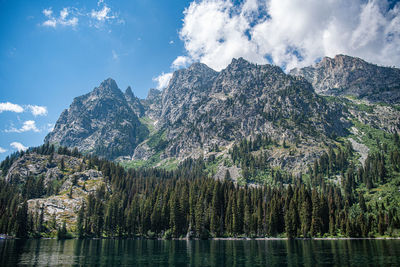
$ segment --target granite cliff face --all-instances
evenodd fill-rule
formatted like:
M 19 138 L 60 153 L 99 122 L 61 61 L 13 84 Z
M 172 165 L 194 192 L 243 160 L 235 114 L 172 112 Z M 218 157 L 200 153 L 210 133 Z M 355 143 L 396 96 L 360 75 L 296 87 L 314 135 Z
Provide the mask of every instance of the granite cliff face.
M 348 95 L 368 100 L 372 102 L 400 103 L 400 69 L 387 67 L 383 67 L 372 64 L 358 58 L 342 55 L 338 55 L 334 58 L 325 57 L 318 63 L 313 66 L 297 69 L 290 71 L 290 75 L 301 76 L 308 80 L 313 86 L 317 93 L 328 95 L 343 96 Z
M 280 154 L 278 160 L 271 155 L 271 161 L 275 161 L 276 165 L 285 165 L 289 168 L 299 168 L 319 155 L 318 143 L 332 136 L 344 135 L 348 125 L 341 105 L 326 101 L 315 93 L 311 85 L 303 78 L 286 75 L 279 67 L 268 65 L 255 65 L 241 58 L 234 59 L 228 67 L 220 72 L 215 71 L 200 63 L 196 63 L 187 69 L 178 70 L 174 74 L 169 84 L 161 94 L 161 112 L 158 117 L 153 113 L 154 130 L 149 139 L 145 141 L 136 148 L 132 159 L 139 160 L 147 160 L 156 155 L 160 155 L 161 159 L 170 158 L 202 157 L 214 150 L 221 150 L 227 152 L 235 142 L 261 134 L 267 134 L 272 138 L 280 142 L 304 144 L 297 149 L 297 154 L 292 154 L 289 160 L 289 152 Z
M 114 80 L 107 79 L 91 92 L 82 96 L 75 98 L 69 108 L 63 111 L 55 126 L 53 131 L 46 136 L 45 142 L 55 143 L 63 146 L 76 147 L 83 152 L 93 153 L 110 159 L 114 159 L 119 156 L 123 156 L 132 154 L 136 146 L 147 137 L 148 131 L 146 127 L 140 123 L 137 115 L 144 111 L 136 104 L 140 102 L 133 95 L 129 87 L 125 95 L 120 90 Z
M 75 225 L 77 216 L 82 203 L 86 202 L 89 194 L 92 194 L 102 187 L 109 191 L 109 185 L 107 185 L 103 174 L 94 167 L 89 164 L 83 158 L 59 154 L 54 152 L 50 155 L 44 155 L 33 152 L 24 154 L 12 164 L 5 177 L 5 181 L 15 185 L 22 185 L 24 194 L 31 195 L 35 192 L 36 196 L 28 200 L 29 213 L 34 214 L 34 213 L 43 212 L 44 222 L 50 223 L 50 220 L 65 221 L 69 227 Z
M 379 67 L 357 58 L 339 55 L 333 59 L 325 58 L 314 66 L 291 71 L 290 75 L 285 74 L 278 66 L 253 64 L 241 58 L 235 59 L 222 71 L 217 72 L 203 64 L 197 62 L 188 68 L 175 71 L 167 87 L 162 91 L 151 89 L 146 99 L 136 98 L 129 86 L 124 94 L 118 88 L 115 82 L 109 78 L 91 92 L 75 99 L 69 108 L 62 113 L 52 133 L 47 136 L 45 141 L 71 147 L 77 147 L 80 151 L 93 153 L 110 159 L 123 158 L 150 162 L 152 166 L 171 160 L 180 161 L 189 157 L 208 157 L 214 153 L 226 157 L 233 145 L 245 139 L 249 139 L 261 134 L 267 135 L 277 143 L 285 144 L 286 148 L 267 151 L 269 164 L 287 169 L 300 171 L 317 158 L 331 145 L 335 146 L 336 137 L 350 135 L 354 120 L 388 132 L 395 132 L 399 130 L 397 108 L 380 106 L 365 106 L 353 99 L 328 98 L 320 95 L 352 95 L 372 101 L 394 103 L 399 100 L 400 75 L 398 69 Z
M 143 116 L 145 112 L 145 109 L 141 102 L 139 98 L 138 98 L 134 95 L 130 86 L 126 89 L 124 96 L 129 106 L 136 115 L 139 118 Z

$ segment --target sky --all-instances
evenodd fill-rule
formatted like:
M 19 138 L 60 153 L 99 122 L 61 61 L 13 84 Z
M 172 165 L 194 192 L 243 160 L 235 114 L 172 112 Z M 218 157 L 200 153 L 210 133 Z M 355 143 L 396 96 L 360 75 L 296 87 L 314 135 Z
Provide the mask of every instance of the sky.
M 243 57 L 252 62 L 262 64 L 275 64 L 287 71 L 293 68 L 311 65 L 325 56 L 333 57 L 337 54 L 356 56 L 379 65 L 400 67 L 400 5 L 398 1 L 386 0 L 201 0 L 194 1 L 176 0 L 171 1 L 149 0 L 96 0 L 92 1 L 56 0 L 0 0 L 0 160 L 15 151 L 42 144 L 45 136 L 53 127 L 62 111 L 67 108 L 75 97 L 89 92 L 109 77 L 115 79 L 121 91 L 131 86 L 135 95 L 144 99 L 150 88 L 162 89 L 167 86 L 174 70 L 186 67 L 195 62 L 201 62 L 218 71 L 226 67 L 233 58 Z

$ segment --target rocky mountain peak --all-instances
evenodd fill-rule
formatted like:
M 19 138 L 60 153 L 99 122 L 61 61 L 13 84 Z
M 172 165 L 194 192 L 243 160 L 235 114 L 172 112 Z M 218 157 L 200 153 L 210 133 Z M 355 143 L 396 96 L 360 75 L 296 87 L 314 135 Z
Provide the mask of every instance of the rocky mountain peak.
M 128 98 L 133 98 L 135 97 L 130 86 L 129 85 L 125 91 L 125 96 Z
M 130 86 L 129 85 L 125 92 L 125 97 L 128 104 L 138 117 L 142 117 L 143 116 L 145 111 L 143 106 L 139 98 L 134 95 Z
M 163 103 L 173 102 L 173 98 L 191 98 L 191 94 L 196 94 L 203 91 L 210 86 L 214 79 L 217 77 L 218 73 L 204 64 L 200 63 L 193 63 L 189 68 L 185 69 L 181 69 L 174 72 L 168 86 L 163 90 L 162 95 Z
M 144 112 L 140 102 L 136 97 L 130 98 L 126 98 L 119 88 L 114 80 L 109 78 L 103 82 L 91 92 L 82 96 L 75 98 L 69 108 L 62 113 L 55 126 L 53 131 L 46 136 L 44 141 L 70 147 L 76 147 L 82 152 L 93 153 L 111 159 L 121 156 L 126 156 L 131 154 L 138 143 L 139 143 L 147 136 L 148 132 L 147 128 L 141 124 L 138 118 L 138 114 Z
M 368 65 L 374 65 L 369 63 L 359 58 L 340 54 L 338 55 L 337 55 L 333 58 L 328 57 L 324 57 L 319 63 L 315 64 L 316 67 L 332 69 L 344 69 L 348 70 L 361 69 L 367 66 Z
M 101 83 L 100 86 L 96 87 L 92 92 L 98 95 L 105 95 L 109 94 L 116 95 L 114 94 L 121 95 L 122 95 L 122 93 L 117 84 L 112 78 L 108 78 Z
M 255 64 L 251 63 L 243 58 L 244 57 L 241 57 L 237 58 L 233 58 L 231 62 L 228 66 L 232 67 L 233 66 L 237 66 L 239 67 L 249 65 L 253 65 Z
M 181 69 L 174 72 L 173 75 L 172 80 L 171 78 L 172 83 L 183 80 L 188 80 L 186 79 L 193 80 L 197 78 L 203 79 L 202 78 L 208 79 L 213 78 L 219 73 L 214 70 L 206 65 L 202 63 L 196 62 L 198 63 L 194 63 L 189 67 L 185 69 Z
M 205 64 L 204 63 L 196 62 L 197 63 L 193 63 L 190 67 L 186 69 L 189 71 L 204 72 L 215 72 L 214 70 L 209 67 Z
M 387 67 L 378 66 L 367 62 L 359 58 L 343 55 L 338 55 L 333 58 L 325 57 L 318 63 L 312 66 L 299 69 L 290 70 L 290 74 L 303 77 L 312 84 L 316 92 L 321 94 L 341 96 L 349 95 L 375 102 L 400 103 L 400 69 Z
M 161 94 L 162 93 L 161 91 L 157 89 L 151 88 L 148 93 L 147 98 L 146 96 L 146 100 L 150 101 L 156 99 L 154 98 L 158 98 Z

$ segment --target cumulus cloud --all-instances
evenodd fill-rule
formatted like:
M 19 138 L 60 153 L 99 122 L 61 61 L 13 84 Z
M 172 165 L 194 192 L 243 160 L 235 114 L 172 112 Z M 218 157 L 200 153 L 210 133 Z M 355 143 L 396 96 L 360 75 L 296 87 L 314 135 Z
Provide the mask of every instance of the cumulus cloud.
M 5 130 L 5 132 L 10 132 L 21 133 L 31 131 L 36 132 L 40 132 L 40 131 L 37 127 L 35 121 L 31 120 L 28 120 L 23 123 L 22 127 L 18 129 L 14 127 L 10 128 L 12 129 Z
M 116 18 L 112 15 L 109 15 L 109 14 L 111 10 L 108 6 L 104 5 L 102 9 L 100 10 L 92 10 L 91 13 L 91 17 L 97 19 L 99 21 L 104 21 L 106 20 Z
M 173 73 L 163 73 L 157 77 L 153 78 L 153 81 L 156 82 L 157 82 L 157 89 L 161 90 L 162 89 L 166 87 L 167 87 L 169 82 L 172 77 Z
M 332 1 L 310 0 L 245 0 L 238 5 L 236 1 L 228 0 L 203 0 L 192 2 L 184 12 L 183 24 L 180 33 L 180 38 L 184 41 L 188 62 L 199 61 L 204 63 L 217 70 L 221 69 L 231 62 L 233 57 L 243 57 L 250 61 L 257 63 L 272 63 L 280 66 L 287 70 L 312 64 L 318 59 L 324 56 L 332 57 L 338 54 L 346 54 L 359 57 L 378 64 L 400 66 L 400 3 L 390 5 L 389 0 L 340 0 Z M 184 61 L 179 57 L 173 62 L 172 67 L 182 66 Z
M 52 17 L 53 12 L 51 8 L 47 9 L 45 9 L 41 12 L 47 17 Z
M 42 26 L 55 28 L 58 26 L 70 26 L 74 28 L 78 27 L 78 22 L 84 24 L 98 28 L 101 28 L 107 22 L 115 21 L 118 24 L 123 24 L 125 21 L 119 17 L 118 13 L 112 11 L 110 7 L 103 2 L 105 1 L 98 1 L 96 8 L 89 11 L 83 8 L 69 7 L 65 7 L 61 9 L 58 13 L 53 12 L 52 8 L 47 8 L 42 10 L 43 15 L 45 16 L 45 20 L 41 24 Z
M 103 26 L 107 23 L 111 23 L 124 24 L 125 22 L 124 20 L 120 18 L 118 13 L 112 11 L 110 7 L 103 2 L 105 1 L 98 1 L 98 9 L 92 9 L 90 13 L 87 15 L 91 18 L 91 22 L 90 25 L 96 27 L 96 28 L 100 28 Z
M 0 148 L 0 153 L 5 153 L 7 150 L 1 147 Z
M 54 128 L 55 124 L 51 123 L 48 123 L 46 128 L 45 131 L 48 132 L 52 132 Z
M 42 10 L 44 11 L 41 12 L 45 15 L 46 19 L 42 24 L 42 26 L 55 28 L 57 25 L 68 26 L 76 27 L 78 24 L 79 19 L 75 16 L 71 14 L 71 9 L 67 7 L 61 10 L 58 17 L 54 16 L 53 12 L 51 8 Z
M 32 105 L 28 105 L 27 107 L 35 117 L 38 116 L 46 116 L 48 114 L 47 107 L 43 106 Z
M 13 112 L 20 113 L 24 111 L 23 107 L 19 106 L 21 105 L 10 103 L 11 102 L 7 102 L 3 103 L 0 103 L 0 113 L 2 113 L 4 111 L 9 111 Z
M 26 147 L 22 144 L 18 142 L 14 142 L 10 143 L 10 146 L 13 148 L 18 150 L 19 151 L 24 151 L 28 149 L 28 147 Z
M 173 61 L 172 66 L 173 69 L 178 69 L 182 67 L 186 67 L 191 63 L 193 62 L 191 58 L 186 56 L 179 56 Z

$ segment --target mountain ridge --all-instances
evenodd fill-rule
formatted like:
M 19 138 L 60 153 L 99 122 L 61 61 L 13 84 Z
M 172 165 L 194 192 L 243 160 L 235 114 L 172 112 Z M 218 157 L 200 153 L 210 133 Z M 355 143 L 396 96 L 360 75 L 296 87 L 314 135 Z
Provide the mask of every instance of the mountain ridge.
M 384 67 L 369 63 L 359 58 L 342 55 L 338 55 L 333 58 L 325 57 L 319 62 L 312 66 L 291 70 L 289 74 L 303 77 L 309 81 L 313 86 L 317 93 L 329 95 L 343 96 L 348 95 L 374 102 L 396 103 L 400 103 L 400 69 L 391 67 Z
M 91 92 L 75 98 L 69 108 L 63 111 L 55 126 L 53 131 L 46 136 L 44 141 L 70 147 L 77 147 L 80 151 L 93 153 L 113 159 L 119 156 L 125 155 L 133 152 L 133 147 L 148 135 L 148 130 L 140 123 L 139 119 L 114 80 L 110 78 L 103 82 Z
M 253 64 L 242 58 L 234 59 L 226 68 L 218 72 L 201 63 L 195 63 L 187 68 L 175 71 L 167 87 L 162 90 L 150 89 L 146 99 L 137 99 L 129 86 L 123 94 L 113 79 L 108 79 L 92 92 L 78 98 L 86 101 L 102 91 L 110 94 L 101 96 L 100 100 L 109 101 L 111 95 L 115 95 L 119 102 L 111 106 L 127 107 L 119 113 L 112 109 L 108 109 L 112 118 L 121 118 L 132 112 L 128 120 L 134 129 L 143 129 L 130 135 L 125 131 L 115 131 L 113 138 L 109 137 L 107 142 L 111 143 L 117 137 L 119 150 L 110 154 L 96 152 L 96 142 L 80 146 L 84 139 L 79 142 L 79 132 L 75 142 L 67 142 L 69 134 L 60 135 L 61 129 L 68 129 L 65 119 L 69 116 L 67 110 L 61 116 L 53 132 L 44 140 L 72 147 L 77 145 L 79 150 L 97 154 L 110 159 L 132 159 L 136 161 L 150 161 L 157 166 L 169 161 L 181 161 L 187 158 L 209 157 L 217 150 L 226 158 L 231 147 L 244 139 L 251 139 L 260 134 L 267 134 L 278 143 L 289 144 L 290 149 L 276 149 L 268 150 L 269 158 L 268 162 L 274 166 L 290 170 L 304 171 L 306 165 L 316 159 L 330 146 L 336 146 L 337 138 L 347 136 L 352 132 L 351 127 L 355 118 L 363 119 L 363 114 L 352 104 L 339 99 L 331 100 L 319 95 L 324 93 L 312 84 L 308 78 L 293 71 L 288 75 L 278 66 Z M 358 61 L 370 68 L 383 68 L 349 56 L 338 55 L 334 59 L 324 58 L 319 65 L 330 66 L 337 71 L 338 65 L 346 71 Z M 372 123 L 395 132 L 399 127 L 394 124 L 397 111 L 380 109 L 380 115 L 390 113 L 392 118 L 390 124 L 375 116 Z M 104 127 L 111 132 L 116 129 L 106 123 Z M 100 140 L 101 135 L 97 135 L 96 140 Z M 71 111 L 77 105 L 72 105 Z M 340 82 L 349 81 L 345 79 Z

